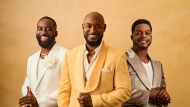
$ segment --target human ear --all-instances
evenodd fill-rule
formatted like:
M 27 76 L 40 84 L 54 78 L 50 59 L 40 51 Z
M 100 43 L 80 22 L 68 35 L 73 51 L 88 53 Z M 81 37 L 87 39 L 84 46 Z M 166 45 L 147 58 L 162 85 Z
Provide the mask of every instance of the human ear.
M 58 31 L 56 31 L 55 34 L 56 36 L 55 37 L 59 36 L 58 35 Z
M 133 39 L 133 35 L 130 36 L 131 40 Z
M 104 24 L 104 32 L 106 29 L 106 24 Z

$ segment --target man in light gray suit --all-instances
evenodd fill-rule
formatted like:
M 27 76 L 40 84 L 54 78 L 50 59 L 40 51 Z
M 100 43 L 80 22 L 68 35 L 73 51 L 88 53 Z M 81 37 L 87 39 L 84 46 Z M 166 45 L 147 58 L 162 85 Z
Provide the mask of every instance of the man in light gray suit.
M 170 97 L 167 91 L 166 90 L 166 86 L 163 69 L 162 64 L 151 57 L 148 53 L 148 48 L 150 45 L 152 41 L 152 29 L 151 25 L 149 21 L 144 19 L 139 19 L 134 22 L 131 29 L 132 32 L 131 39 L 133 43 L 133 47 L 127 52 L 126 51 L 127 57 L 127 61 L 130 77 L 131 77 L 132 93 L 131 97 L 127 102 L 123 103 L 123 107 L 158 107 L 167 106 L 170 101 Z
M 57 107 L 58 86 L 61 73 L 62 63 L 63 65 L 64 56 L 67 50 L 56 43 L 55 38 L 57 37 L 58 33 L 56 29 L 57 27 L 56 22 L 51 18 L 47 16 L 45 16 L 40 19 L 37 24 L 36 38 L 41 48 L 39 51 L 28 58 L 27 70 L 27 74 L 22 89 L 22 93 L 23 97 L 19 100 L 19 106 L 30 107 Z

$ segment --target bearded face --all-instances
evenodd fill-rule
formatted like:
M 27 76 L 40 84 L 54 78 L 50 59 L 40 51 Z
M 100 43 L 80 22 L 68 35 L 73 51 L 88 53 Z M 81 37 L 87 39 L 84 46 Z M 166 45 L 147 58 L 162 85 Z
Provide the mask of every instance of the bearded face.
M 100 35 L 92 34 L 93 35 L 89 34 L 85 34 L 87 35 L 84 35 L 84 37 L 86 41 L 87 44 L 91 46 L 99 46 L 101 43 L 103 36 L 104 35 Z
M 57 37 L 57 33 L 56 28 L 54 25 L 53 21 L 52 21 L 48 19 L 42 19 L 38 22 L 36 34 L 36 38 L 38 42 L 39 45 L 43 48 L 50 48 L 53 44 L 54 42 L 55 44 L 55 38 Z
M 55 42 L 55 36 L 51 36 L 45 35 L 39 36 L 41 35 L 36 34 L 36 38 L 38 42 L 39 45 L 44 48 L 48 48 L 52 46 L 51 45 Z

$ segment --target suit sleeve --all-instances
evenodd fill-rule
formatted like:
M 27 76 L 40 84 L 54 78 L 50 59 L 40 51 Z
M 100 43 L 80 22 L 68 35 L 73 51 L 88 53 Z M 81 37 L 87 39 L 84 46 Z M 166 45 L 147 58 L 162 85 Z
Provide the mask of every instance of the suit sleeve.
M 161 75 L 162 73 L 161 80 L 161 86 L 164 85 L 166 85 L 164 74 L 164 72 L 162 64 L 161 65 Z
M 114 90 L 108 93 L 104 93 L 99 95 L 91 95 L 92 99 L 93 107 L 113 107 L 117 105 L 121 105 L 121 104 L 129 99 L 131 94 L 131 85 L 130 78 L 127 67 L 126 60 L 126 55 L 124 54 L 122 54 L 118 59 L 116 63 L 114 75 L 114 82 L 113 84 L 115 88 Z
M 31 87 L 31 83 L 29 75 L 29 73 L 30 67 L 29 69 L 30 62 L 28 58 L 27 69 L 26 75 L 24 83 L 22 87 L 22 96 L 26 96 L 27 92 L 27 86 Z
M 149 101 L 150 91 L 151 90 L 139 89 L 134 89 L 132 92 L 131 98 L 125 103 L 135 104 L 139 104 L 145 106 L 147 105 Z M 158 64 L 160 64 L 161 72 L 161 83 L 159 84 L 164 85 L 165 85 L 165 80 L 163 70 L 161 63 Z M 133 72 L 130 72 L 131 78 L 133 78 Z M 128 67 L 132 67 L 131 66 L 128 62 Z M 136 80 L 130 80 L 133 81 L 132 83 Z M 133 88 L 133 83 L 132 86 Z
M 51 94 L 40 97 L 37 98 L 38 103 L 40 107 L 51 107 L 57 105 L 57 98 L 58 90 L 57 90 L 52 93 Z
M 144 89 L 143 90 L 144 86 L 142 88 L 140 84 L 139 87 L 141 87 L 140 89 L 136 89 L 135 86 L 140 83 L 138 82 L 141 80 L 135 80 L 139 78 L 132 67 L 128 61 L 127 64 L 129 69 L 129 73 L 131 78 L 132 92 L 130 99 L 126 102 L 125 101 L 124 105 L 127 104 L 125 105 L 130 104 L 139 104 L 145 106 L 147 105 L 149 100 L 150 90 Z
M 64 60 L 63 68 L 62 71 L 60 80 L 59 84 L 58 99 L 58 107 L 68 107 L 69 105 L 70 100 L 71 88 L 69 73 L 68 68 L 67 59 L 67 55 L 66 53 Z

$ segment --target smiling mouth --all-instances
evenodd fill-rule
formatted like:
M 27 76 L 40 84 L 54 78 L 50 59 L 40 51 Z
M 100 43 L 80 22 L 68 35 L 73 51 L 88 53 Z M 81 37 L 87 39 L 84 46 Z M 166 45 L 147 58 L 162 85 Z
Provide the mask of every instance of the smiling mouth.
M 89 38 L 94 39 L 98 38 L 98 36 L 96 35 L 88 35 Z
M 41 36 L 40 40 L 41 38 L 41 41 L 47 41 L 48 39 L 48 37 L 46 36 Z
M 138 42 L 143 43 L 149 42 L 145 40 L 138 40 Z

